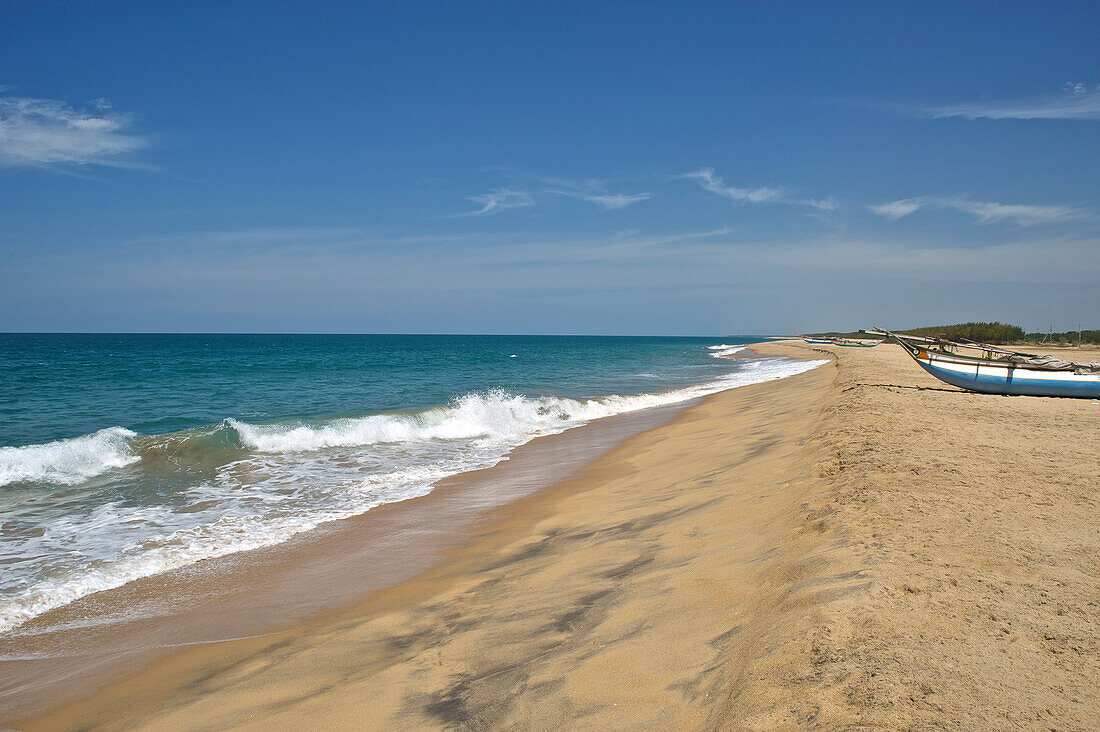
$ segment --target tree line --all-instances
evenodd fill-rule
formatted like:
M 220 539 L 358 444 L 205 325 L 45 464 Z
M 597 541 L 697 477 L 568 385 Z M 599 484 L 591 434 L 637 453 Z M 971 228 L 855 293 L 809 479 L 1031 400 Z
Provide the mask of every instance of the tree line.
M 1080 343 L 1091 344 L 1100 344 L 1100 330 L 1089 330 L 1046 333 L 1038 332 L 1026 332 L 1020 326 L 995 322 L 971 322 L 949 325 L 922 327 L 903 331 L 910 334 L 927 337 L 938 337 L 950 340 L 968 340 L 991 344 L 1032 343 L 1047 343 L 1070 345 Z
M 1057 345 L 1074 345 L 1078 343 L 1094 345 L 1100 344 L 1100 329 L 1046 333 L 1038 332 L 1027 332 L 1019 326 L 995 322 L 971 322 L 949 325 L 928 326 L 895 331 L 899 333 L 958 341 L 967 340 L 996 345 L 1019 343 L 1051 343 Z M 870 338 L 864 331 L 834 332 L 806 334 L 815 337 L 827 337 Z

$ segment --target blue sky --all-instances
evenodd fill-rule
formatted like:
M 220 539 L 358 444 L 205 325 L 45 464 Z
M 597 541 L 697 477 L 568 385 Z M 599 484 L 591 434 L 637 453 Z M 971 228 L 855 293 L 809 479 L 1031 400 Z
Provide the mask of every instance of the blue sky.
M 0 40 L 0 331 L 438 332 L 715 334 L 781 332 L 1002 319 L 1033 329 L 1100 327 L 1100 15 L 1094 3 L 470 3 L 8 2 Z

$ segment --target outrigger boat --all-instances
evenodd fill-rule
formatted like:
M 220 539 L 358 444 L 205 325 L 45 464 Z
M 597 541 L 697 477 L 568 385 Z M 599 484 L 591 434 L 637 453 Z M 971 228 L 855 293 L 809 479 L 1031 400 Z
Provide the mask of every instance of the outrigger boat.
M 889 331 L 866 331 L 875 335 L 883 335 L 897 343 L 927 372 L 941 381 L 972 391 L 989 394 L 1072 397 L 1100 399 L 1100 363 L 1081 363 L 1062 360 L 1054 356 L 1040 356 L 1001 349 L 978 343 L 959 343 L 942 339 L 933 339 L 895 334 Z M 959 354 L 958 349 L 969 349 L 981 352 L 981 357 Z
M 833 345 L 847 347 L 874 347 L 883 341 L 876 341 L 872 343 L 837 337 L 839 338 L 825 339 L 803 338 L 804 342 L 812 344 L 820 344 Z

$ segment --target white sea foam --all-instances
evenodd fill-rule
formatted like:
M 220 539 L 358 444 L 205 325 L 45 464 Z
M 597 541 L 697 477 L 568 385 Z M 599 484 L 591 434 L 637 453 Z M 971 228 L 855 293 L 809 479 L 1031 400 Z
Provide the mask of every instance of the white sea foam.
M 128 439 L 135 436 L 135 432 L 119 427 L 112 427 L 74 438 L 18 447 L 0 447 L 0 486 L 29 481 L 62 485 L 74 485 L 111 469 L 121 467 L 140 459 L 131 451 Z
M 737 371 L 709 383 L 661 393 L 581 399 L 525 397 L 497 390 L 463 396 L 446 406 L 412 412 L 318 421 L 256 424 L 227 419 L 224 424 L 238 434 L 245 457 L 221 466 L 212 478 L 179 494 L 175 503 L 134 506 L 109 502 L 58 516 L 44 524 L 42 531 L 6 538 L 0 560 L 49 556 L 50 562 L 16 583 L 8 584 L 0 598 L 0 631 L 12 629 L 30 618 L 95 592 L 206 559 L 283 542 L 323 523 L 362 514 L 378 505 L 424 495 L 445 476 L 492 466 L 504 459 L 512 449 L 541 435 L 552 434 L 608 416 L 682 402 L 735 387 L 788 377 L 826 363 L 774 359 L 744 360 Z M 43 450 L 41 456 L 23 463 L 17 480 L 76 481 L 137 459 L 127 445 L 130 431 L 114 428 L 73 440 L 8 450 Z M 85 454 L 85 458 L 66 461 L 57 454 Z
M 821 361 L 802 362 L 783 359 L 764 359 L 745 362 L 742 370 L 705 384 L 660 393 L 625 396 L 613 395 L 589 399 L 576 399 L 553 397 L 530 398 L 499 390 L 465 395 L 449 405 L 409 414 L 391 414 L 339 419 L 320 424 L 303 422 L 297 423 L 251 424 L 230 419 L 225 422 L 238 432 L 243 445 L 260 452 L 277 453 L 312 451 L 328 448 L 446 440 L 490 439 L 519 444 L 540 435 L 558 432 L 591 420 L 684 401 L 742 385 L 786 377 L 816 367 Z M 714 354 L 724 356 L 742 350 L 743 346 L 713 346 Z
M 719 345 L 709 346 L 708 348 L 711 352 L 711 356 L 715 358 L 720 358 L 727 357 L 742 351 L 747 350 L 747 346 L 741 345 L 735 345 L 721 344 Z
M 561 430 L 589 420 L 681 400 L 687 396 L 674 392 L 664 394 L 627 397 L 612 396 L 587 400 L 550 397 L 530 398 L 498 390 L 464 395 L 450 405 L 408 414 L 391 414 L 339 419 L 323 423 L 271 424 L 252 424 L 231 420 L 226 422 L 237 431 L 244 446 L 263 453 L 287 453 L 313 451 L 329 448 L 440 441 L 485 440 L 513 443 L 526 441 L 538 435 Z
M 355 484 L 306 496 L 289 510 L 271 511 L 283 482 L 247 487 L 230 480 L 192 490 L 193 498 L 210 500 L 214 504 L 209 511 L 182 514 L 164 505 L 137 509 L 107 503 L 85 517 L 60 519 L 51 523 L 37 545 L 96 547 L 89 557 L 106 556 L 71 571 L 45 577 L 0 600 L 0 632 L 7 631 L 36 616 L 96 592 L 120 587 L 128 582 L 209 559 L 277 544 L 323 523 L 359 515 L 383 503 L 399 501 L 427 494 L 435 481 L 463 470 L 457 464 L 445 467 L 425 467 L 369 477 Z M 496 461 L 487 461 L 482 466 L 472 462 L 470 468 L 487 467 Z M 170 532 L 167 526 L 186 524 Z

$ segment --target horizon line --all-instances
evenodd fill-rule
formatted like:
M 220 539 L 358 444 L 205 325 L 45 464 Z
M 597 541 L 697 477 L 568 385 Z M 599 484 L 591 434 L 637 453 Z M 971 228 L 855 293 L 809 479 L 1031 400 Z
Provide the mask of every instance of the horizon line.
M 0 331 L 0 336 L 13 335 L 241 335 L 258 336 L 263 335 L 304 336 L 421 336 L 504 337 L 529 336 L 540 337 L 584 337 L 643 338 L 656 337 L 679 338 L 719 338 L 728 337 L 751 338 L 781 338 L 798 334 L 738 334 L 734 333 L 714 334 L 633 334 L 607 333 L 524 333 L 518 332 L 504 333 L 432 332 L 336 332 L 254 331 L 61 331 Z

